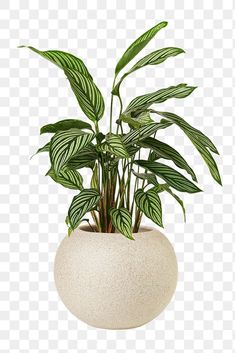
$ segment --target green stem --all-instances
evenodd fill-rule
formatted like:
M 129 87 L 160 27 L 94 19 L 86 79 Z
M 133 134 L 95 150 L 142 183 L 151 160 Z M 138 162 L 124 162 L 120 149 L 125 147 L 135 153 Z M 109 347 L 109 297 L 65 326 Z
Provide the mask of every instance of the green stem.
M 112 126 L 113 110 L 113 100 L 114 96 L 112 92 L 111 91 L 111 95 L 110 110 L 110 133 L 112 133 Z M 115 75 L 112 87 L 112 91 L 115 86 L 116 77 Z

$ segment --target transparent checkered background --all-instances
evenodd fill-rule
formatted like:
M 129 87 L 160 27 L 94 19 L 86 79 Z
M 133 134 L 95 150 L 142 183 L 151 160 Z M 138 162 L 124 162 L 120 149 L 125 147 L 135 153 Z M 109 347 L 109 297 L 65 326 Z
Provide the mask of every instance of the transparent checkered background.
M 235 352 L 234 322 L 235 318 L 235 235 L 233 231 L 233 219 L 235 198 L 234 185 L 234 116 L 233 112 L 235 39 L 233 1 L 192 0 L 182 1 L 123 1 L 33 1 L 25 0 L 8 2 L 3 0 L 0 4 L 0 209 L 0 352 L 71 352 L 115 352 L 119 353 L 146 352 Z M 117 60 L 129 44 L 144 31 L 163 19 L 169 21 L 168 27 L 160 32 L 140 56 L 162 46 L 177 46 L 186 49 L 186 54 L 170 60 L 161 65 L 140 70 L 127 79 L 122 88 L 125 104 L 136 95 L 183 82 L 199 85 L 198 89 L 187 99 L 167 101 L 162 107 L 177 112 L 211 137 L 221 152 L 221 157 L 217 158 L 224 184 L 223 188 L 213 182 L 201 159 L 181 132 L 173 127 L 160 133 L 184 154 L 198 174 L 204 193 L 183 196 L 188 212 L 188 220 L 184 225 L 179 207 L 166 196 L 164 210 L 165 232 L 173 244 L 179 261 L 179 281 L 174 299 L 163 313 L 155 320 L 141 328 L 124 331 L 111 331 L 92 328 L 79 321 L 68 312 L 58 297 L 53 280 L 53 264 L 56 250 L 66 231 L 64 218 L 74 192 L 57 185 L 44 175 L 48 167 L 48 160 L 45 154 L 29 159 L 36 149 L 47 141 L 47 136 L 39 136 L 39 126 L 65 118 L 82 116 L 62 72 L 51 64 L 26 49 L 17 49 L 17 45 L 31 45 L 41 49 L 59 49 L 72 52 L 84 59 L 108 103 L 114 68 Z M 108 110 L 102 124 L 103 128 L 107 128 Z

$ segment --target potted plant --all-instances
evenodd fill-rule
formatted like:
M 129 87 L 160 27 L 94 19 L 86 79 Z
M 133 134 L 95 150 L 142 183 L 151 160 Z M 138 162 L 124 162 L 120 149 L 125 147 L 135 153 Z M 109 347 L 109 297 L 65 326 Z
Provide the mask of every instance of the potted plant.
M 56 254 L 54 271 L 56 287 L 61 298 L 66 306 L 75 316 L 93 326 L 112 329 L 130 328 L 140 326 L 156 317 L 170 301 L 177 283 L 177 261 L 173 248 L 167 238 L 154 227 L 146 227 L 141 224 L 142 215 L 146 216 L 158 226 L 163 228 L 161 198 L 161 193 L 167 193 L 177 201 L 185 215 L 184 203 L 175 192 L 197 193 L 201 191 L 197 184 L 197 178 L 193 170 L 176 149 L 157 138 L 158 131 L 176 125 L 186 134 L 205 161 L 213 178 L 221 185 L 220 175 L 212 153 L 219 154 L 216 148 L 209 138 L 182 118 L 174 113 L 159 110 L 158 104 L 172 98 L 184 98 L 190 95 L 196 87 L 182 83 L 136 97 L 124 108 L 120 91 L 121 85 L 128 75 L 148 65 L 157 65 L 174 56 L 185 52 L 181 49 L 172 46 L 156 50 L 136 62 L 129 70 L 122 74 L 126 66 L 168 22 L 161 22 L 146 32 L 131 44 L 116 65 L 111 95 L 109 129 L 105 133 L 100 131 L 99 122 L 104 115 L 105 107 L 104 99 L 87 68 L 81 59 L 71 54 L 57 50 L 41 51 L 32 47 L 27 47 L 50 61 L 64 71 L 83 113 L 92 123 L 86 122 L 82 119 L 67 119 L 41 127 L 41 134 L 52 134 L 50 141 L 36 152 L 49 152 L 51 166 L 47 173 L 55 182 L 75 191 L 66 219 L 68 234 L 60 245 Z M 84 180 L 81 174 L 82 168 L 90 168 L 92 175 L 90 181 Z M 115 98 L 120 102 L 120 112 L 118 116 L 113 117 L 113 105 Z M 174 162 L 175 168 L 168 166 L 163 160 Z M 83 217 L 90 212 L 92 221 Z M 188 177 L 181 173 L 188 173 Z

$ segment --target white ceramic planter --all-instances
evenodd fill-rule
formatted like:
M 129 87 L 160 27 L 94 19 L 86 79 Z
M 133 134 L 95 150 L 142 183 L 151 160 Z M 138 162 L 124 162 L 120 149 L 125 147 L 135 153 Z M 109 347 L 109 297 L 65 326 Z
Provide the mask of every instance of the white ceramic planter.
M 65 237 L 59 247 L 55 259 L 54 274 L 56 286 L 60 297 L 65 305 L 76 317 L 90 325 L 101 328 L 112 329 L 126 329 L 140 326 L 150 321 L 160 314 L 169 302 L 175 290 L 177 279 L 177 260 L 172 246 L 166 237 L 156 229 L 144 228 L 134 235 L 136 241 L 132 241 L 117 233 L 96 233 L 88 231 L 88 227 L 83 227 L 73 232 L 70 237 Z

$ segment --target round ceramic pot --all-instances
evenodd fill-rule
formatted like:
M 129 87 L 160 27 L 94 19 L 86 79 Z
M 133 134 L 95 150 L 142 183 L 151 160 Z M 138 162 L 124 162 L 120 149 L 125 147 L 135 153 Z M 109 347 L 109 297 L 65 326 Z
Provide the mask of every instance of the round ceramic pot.
M 60 298 L 71 313 L 81 320 L 92 326 L 108 329 L 125 329 L 138 327 L 152 320 L 159 315 L 170 301 L 175 290 L 177 281 L 177 260 L 172 246 L 167 238 L 156 229 L 148 228 L 142 228 L 139 233 L 134 234 L 135 241 L 130 240 L 118 233 L 100 233 L 92 232 L 86 227 L 81 227 L 73 232 L 70 237 L 65 237 L 59 247 L 55 259 L 54 272 L 55 282 Z

